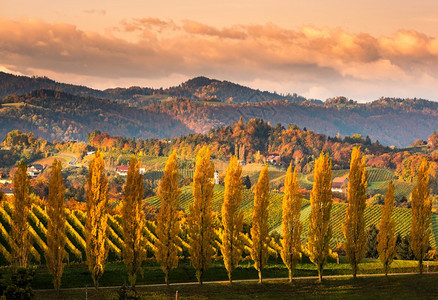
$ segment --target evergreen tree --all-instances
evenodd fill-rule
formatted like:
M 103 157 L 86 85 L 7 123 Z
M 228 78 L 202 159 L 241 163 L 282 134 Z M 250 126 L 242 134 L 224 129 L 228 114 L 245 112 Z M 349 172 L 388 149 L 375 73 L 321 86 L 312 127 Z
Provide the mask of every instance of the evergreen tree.
M 29 180 L 27 176 L 27 167 L 26 162 L 22 161 L 18 164 L 18 168 L 13 178 L 14 190 L 13 205 L 11 241 L 12 254 L 13 262 L 19 267 L 27 268 L 29 264 L 30 243 L 29 226 L 27 220 L 31 205 L 31 201 L 29 197 Z
M 49 184 L 49 191 L 47 205 L 46 209 L 48 217 L 47 238 L 47 250 L 45 254 L 47 266 L 54 279 L 53 281 L 55 290 L 59 291 L 64 267 L 63 261 L 65 252 L 66 237 L 65 226 L 66 219 L 65 212 L 65 187 L 63 183 L 63 179 L 61 173 L 62 169 L 61 162 L 55 159 L 52 165 L 52 171 Z
M 213 244 L 215 235 L 212 208 L 212 201 L 214 182 L 214 165 L 210 160 L 210 149 L 205 145 L 197 154 L 195 171 L 193 181 L 193 189 L 194 201 L 191 207 L 187 218 L 189 235 L 190 255 L 191 262 L 196 270 L 196 276 L 200 284 L 202 284 L 203 274 L 211 262 L 214 252 Z
M 124 240 L 123 251 L 123 256 L 124 262 L 128 269 L 129 275 L 129 280 L 132 287 L 134 288 L 138 271 L 142 271 L 141 268 L 142 263 L 146 257 L 146 253 L 145 242 L 142 233 L 144 226 L 144 213 L 142 209 L 143 191 L 143 176 L 140 172 L 140 162 L 133 156 L 130 161 L 124 193 L 122 211 L 122 224 Z
M 243 185 L 247 188 L 245 189 L 250 189 L 252 185 L 251 181 L 249 176 L 247 176 L 249 175 L 245 176 L 243 180 Z
M 243 212 L 239 209 L 242 199 L 242 186 L 240 176 L 241 176 L 242 168 L 238 161 L 236 156 L 233 156 L 227 169 L 225 180 L 225 186 L 224 201 L 222 207 L 222 225 L 223 225 L 221 250 L 225 267 L 227 271 L 230 283 L 232 282 L 232 272 L 237 266 L 242 257 L 243 243 L 241 236 L 243 228 Z
M 176 158 L 176 152 L 174 151 L 170 156 L 166 164 L 164 173 L 158 187 L 158 195 L 161 201 L 160 211 L 157 216 L 157 225 L 156 229 L 157 237 L 155 244 L 155 255 L 157 262 L 161 264 L 161 267 L 165 275 L 165 281 L 168 286 L 169 282 L 168 277 L 171 270 L 177 267 L 178 263 L 178 251 L 177 240 L 180 229 L 180 220 L 178 212 L 178 203 L 180 195 L 180 190 L 178 186 L 178 174 Z
M 283 236 L 281 254 L 282 259 L 289 271 L 289 281 L 292 282 L 293 273 L 300 257 L 301 249 L 301 236 L 303 224 L 300 220 L 300 215 L 302 202 L 302 198 L 299 189 L 297 172 L 296 167 L 292 174 L 292 162 L 287 169 L 282 207 L 282 230 Z
M 382 217 L 379 225 L 378 242 L 377 248 L 379 256 L 384 268 L 385 274 L 387 277 L 390 267 L 396 252 L 395 221 L 392 219 L 392 215 L 394 207 L 395 198 L 394 197 L 394 187 L 392 182 L 390 182 L 387 193 L 385 197 L 385 203 L 382 209 Z
M 367 230 L 366 231 L 366 248 L 365 257 L 368 258 L 378 258 L 378 238 L 379 230 L 376 226 L 375 224 L 371 224 Z
M 254 262 L 254 268 L 258 271 L 259 283 L 262 283 L 262 271 L 267 261 L 269 255 L 268 248 L 270 242 L 268 221 L 269 213 L 268 209 L 269 203 L 269 188 L 268 167 L 266 164 L 261 171 L 259 178 L 254 190 L 255 191 L 254 198 L 254 210 L 252 219 L 251 236 L 253 244 L 251 250 L 251 257 Z
M 329 252 L 329 244 L 332 234 L 332 229 L 330 223 L 330 216 L 332 204 L 331 191 L 332 182 L 331 177 L 331 160 L 328 155 L 321 152 L 319 158 L 315 160 L 314 175 L 314 184 L 310 195 L 311 211 L 309 218 L 308 241 L 307 246 L 310 256 L 310 260 L 317 266 L 319 281 L 322 281 L 323 269 L 326 263 Z
M 431 226 L 431 215 L 432 201 L 429 192 L 429 168 L 427 160 L 423 159 L 418 171 L 418 177 L 417 184 L 413 189 L 411 196 L 411 201 L 412 207 L 411 212 L 412 216 L 411 221 L 411 248 L 419 264 L 419 271 L 421 275 L 423 272 L 423 260 L 427 252 L 429 245 L 429 238 L 431 231 L 430 224 Z
M 87 215 L 85 227 L 86 247 L 86 251 L 87 263 L 93 279 L 96 289 L 98 288 L 98 282 L 100 278 L 104 273 L 105 263 L 108 251 L 107 236 L 107 214 L 108 192 L 108 180 L 104 170 L 104 163 L 102 155 L 100 151 L 97 151 L 94 158 L 90 164 L 87 182 Z
M 347 257 L 352 268 L 354 278 L 356 278 L 358 269 L 358 265 L 365 255 L 366 249 L 366 239 L 364 213 L 366 204 L 367 174 L 365 168 L 365 156 L 361 160 L 360 147 L 354 147 L 352 151 L 351 157 L 347 198 L 348 204 L 345 220 L 342 227 L 345 238 L 345 246 Z

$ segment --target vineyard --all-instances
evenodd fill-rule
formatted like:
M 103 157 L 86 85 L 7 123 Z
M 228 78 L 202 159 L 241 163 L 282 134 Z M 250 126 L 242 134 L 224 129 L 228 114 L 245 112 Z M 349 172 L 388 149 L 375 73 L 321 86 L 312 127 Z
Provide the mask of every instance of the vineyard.
M 145 173 L 144 174 L 144 180 L 150 185 L 148 186 L 156 187 L 161 179 L 164 173 L 164 169 L 159 171 L 149 171 Z M 178 169 L 178 177 L 180 185 L 181 183 L 184 179 L 188 178 L 192 179 L 193 178 L 194 170 L 192 169 Z
M 331 223 L 333 230 L 331 245 L 334 246 L 338 243 L 344 241 L 342 229 L 342 224 L 344 221 L 347 204 L 343 203 L 333 203 L 331 215 Z M 270 231 L 276 231 L 281 234 L 282 205 L 283 193 L 275 192 L 270 193 L 269 219 Z M 411 215 L 410 209 L 395 207 L 393 216 L 396 222 L 396 233 L 404 236 L 408 235 L 410 231 Z M 253 195 L 251 191 L 244 189 L 242 203 L 240 208 L 244 213 L 244 220 L 247 224 L 251 223 L 253 208 Z M 381 214 L 381 206 L 377 205 L 367 205 L 365 213 L 366 228 L 372 224 L 376 225 L 380 222 Z M 303 199 L 301 214 L 301 220 L 304 224 L 302 237 L 303 243 L 306 239 L 309 223 L 308 221 L 311 209 L 310 203 L 307 199 Z M 189 207 L 193 201 L 192 190 L 189 186 L 182 189 L 180 201 L 180 206 L 183 211 L 188 212 Z M 214 210 L 219 213 L 224 197 L 224 186 L 216 185 L 214 189 L 213 202 Z M 438 215 L 434 213 L 432 216 L 432 233 L 430 242 L 432 247 L 436 248 L 438 241 Z M 159 207 L 160 202 L 158 197 L 151 197 L 146 200 L 152 206 Z M 396 194 L 397 192 L 397 184 L 396 186 Z
M 67 239 L 65 250 L 67 262 L 80 262 L 85 261 L 85 232 L 84 228 L 86 217 L 84 212 L 77 210 L 71 211 L 66 209 L 66 229 Z M 32 263 L 44 263 L 44 255 L 47 244 L 46 238 L 48 218 L 44 207 L 34 204 L 28 216 L 29 228 L 32 241 L 31 256 Z M 8 202 L 1 202 L 0 207 L 0 265 L 8 265 L 11 261 L 11 242 L 10 238 L 12 207 Z M 108 218 L 108 242 L 109 248 L 108 261 L 118 261 L 122 259 L 123 233 L 121 225 L 121 216 L 111 214 Z M 339 243 L 344 241 L 342 226 L 345 217 L 346 203 L 333 203 L 331 215 L 331 223 L 333 230 L 333 234 L 331 242 L 332 247 Z M 270 208 L 269 223 L 271 232 L 276 231 L 281 234 L 281 207 L 283 194 L 278 192 L 270 192 Z M 409 209 L 394 208 L 394 217 L 396 224 L 396 232 L 404 236 L 409 234 L 411 218 Z M 253 207 L 253 195 L 251 191 L 244 189 L 241 207 L 244 213 L 244 219 L 247 224 L 251 223 Z M 147 241 L 146 246 L 149 258 L 153 257 L 154 242 L 156 238 L 155 231 L 155 223 L 147 220 L 143 232 Z M 366 228 L 372 224 L 378 224 L 381 217 L 381 206 L 369 205 L 365 211 Z M 303 199 L 301 218 L 304 224 L 302 239 L 304 244 L 306 239 L 311 208 L 308 199 Z M 180 208 L 187 213 L 193 201 L 192 188 L 188 186 L 182 189 L 180 200 Z M 184 222 L 179 237 L 179 254 L 183 257 L 188 257 L 187 230 Z M 214 189 L 213 206 L 215 212 L 219 213 L 224 197 L 224 186 L 216 185 Z M 432 214 L 432 233 L 430 241 L 432 247 L 436 248 L 438 241 L 438 214 Z M 245 245 L 244 255 L 248 260 L 252 242 L 246 233 L 244 237 Z M 280 248 L 279 243 L 272 239 L 269 250 L 272 255 L 277 256 Z M 220 234 L 217 230 L 215 239 L 216 259 L 220 253 Z M 160 202 L 158 197 L 151 197 L 146 200 L 151 206 L 159 207 Z

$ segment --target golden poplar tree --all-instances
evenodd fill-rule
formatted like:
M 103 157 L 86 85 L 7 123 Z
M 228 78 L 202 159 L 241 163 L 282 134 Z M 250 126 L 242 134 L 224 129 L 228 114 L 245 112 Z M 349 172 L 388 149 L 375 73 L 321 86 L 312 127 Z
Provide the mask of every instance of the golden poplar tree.
M 170 271 L 178 266 L 178 251 L 177 240 L 180 229 L 180 222 L 178 210 L 178 203 L 180 195 L 180 190 L 178 186 L 178 174 L 176 156 L 176 152 L 173 151 L 166 164 L 164 173 L 158 187 L 158 195 L 161 201 L 160 211 L 157 215 L 156 224 L 157 224 L 156 229 L 157 238 L 155 242 L 155 255 L 157 262 L 161 264 L 161 267 L 165 275 L 165 281 L 168 286 L 169 282 L 168 276 Z
M 329 244 L 332 234 L 332 229 L 330 223 L 330 216 L 332 204 L 331 191 L 331 160 L 328 155 L 321 152 L 319 158 L 315 160 L 314 173 L 314 184 L 310 195 L 311 211 L 309 218 L 308 240 L 307 245 L 311 261 L 317 266 L 319 281 L 322 281 L 323 269 L 326 263 L 329 252 Z
M 299 189 L 297 172 L 296 168 L 292 173 L 292 162 L 287 170 L 284 187 L 284 194 L 282 206 L 282 244 L 281 255 L 282 259 L 289 271 L 289 281 L 292 282 L 293 273 L 300 257 L 301 249 L 301 243 L 302 223 L 300 219 L 302 200 L 301 194 Z
M 11 242 L 13 262 L 19 267 L 28 267 L 29 263 L 30 243 L 29 226 L 27 221 L 28 215 L 31 205 L 31 201 L 29 195 L 29 180 L 27 176 L 27 167 L 26 162 L 22 161 L 18 164 L 18 168 L 13 179 L 14 189 L 13 205 L 12 224 L 11 228 L 12 228 L 11 236 L 13 242 Z
M 255 190 L 254 199 L 254 210 L 252 219 L 251 236 L 252 240 L 251 257 L 254 262 L 254 268 L 258 271 L 259 283 L 262 283 L 262 271 L 269 257 L 268 248 L 270 242 L 268 221 L 269 213 L 268 209 L 269 203 L 269 188 L 268 167 L 266 164 L 261 171 L 256 185 L 254 189 Z
M 365 255 L 366 249 L 366 239 L 364 212 L 366 205 L 367 173 L 365 167 L 365 157 L 361 158 L 360 147 L 354 147 L 352 151 L 351 157 L 347 198 L 348 202 L 345 219 L 342 228 L 346 240 L 345 245 L 346 253 L 353 272 L 353 278 L 356 278 L 358 270 L 358 265 Z
M 241 176 L 242 168 L 235 155 L 233 156 L 227 169 L 225 180 L 225 187 L 224 200 L 221 211 L 222 215 L 222 226 L 223 224 L 221 251 L 223 258 L 225 267 L 227 271 L 230 283 L 232 283 L 232 272 L 237 266 L 242 257 L 243 243 L 241 236 L 243 228 L 243 212 L 239 209 L 242 199 L 242 187 Z
M 196 166 L 193 181 L 193 190 L 194 202 L 190 207 L 189 214 L 187 218 L 190 250 L 189 248 L 191 262 L 196 271 L 196 276 L 200 284 L 202 284 L 203 274 L 211 262 L 214 253 L 214 249 L 212 244 L 214 240 L 214 227 L 212 209 L 212 201 L 214 182 L 214 164 L 210 160 L 210 149 L 205 145 L 198 153 L 196 159 Z
M 108 180 L 104 170 L 104 163 L 102 155 L 100 151 L 97 151 L 94 158 L 89 166 L 89 172 L 87 182 L 87 215 L 85 227 L 86 247 L 86 251 L 87 263 L 93 279 L 96 289 L 98 288 L 98 282 L 104 271 L 106 258 L 108 253 L 107 234 L 107 214 L 108 192 Z
M 141 271 L 141 267 L 142 263 L 146 257 L 146 250 L 142 233 L 144 226 L 144 213 L 142 209 L 143 191 L 144 193 L 143 182 L 143 176 L 140 172 L 140 163 L 134 155 L 130 161 L 124 192 L 124 196 L 122 204 L 122 224 L 124 240 L 123 251 L 123 260 L 128 269 L 129 280 L 132 287 L 134 288 L 138 271 Z
M 47 252 L 45 253 L 46 263 L 49 270 L 53 277 L 54 288 L 59 292 L 64 266 L 63 262 L 64 256 L 64 249 L 66 242 L 65 221 L 66 223 L 65 208 L 64 202 L 65 200 L 65 189 L 61 173 L 62 169 L 61 162 L 55 159 L 52 165 L 52 171 L 49 183 L 49 191 L 46 209 L 48 217 L 47 238 Z
M 396 249 L 395 222 L 392 218 L 392 215 L 394 207 L 394 187 L 392 182 L 390 182 L 387 193 L 386 193 L 384 206 L 382 208 L 382 217 L 379 226 L 379 232 L 377 238 L 378 241 L 377 248 L 379 254 L 379 258 L 383 265 L 385 274 L 387 277 L 390 267 L 390 266 L 396 253 Z
M 430 224 L 431 226 L 431 215 L 432 201 L 429 192 L 429 168 L 427 160 L 423 159 L 419 168 L 417 184 L 413 189 L 411 196 L 411 215 L 412 213 L 411 222 L 411 247 L 414 254 L 419 263 L 419 271 L 421 275 L 423 271 L 423 260 L 429 245 L 429 239 L 431 231 Z

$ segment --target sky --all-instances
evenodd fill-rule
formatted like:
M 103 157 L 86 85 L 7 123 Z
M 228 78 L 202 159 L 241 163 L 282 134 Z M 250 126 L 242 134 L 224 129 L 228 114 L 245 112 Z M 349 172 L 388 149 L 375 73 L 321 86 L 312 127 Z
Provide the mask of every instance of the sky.
M 254 88 L 282 93 L 296 93 L 306 97 L 324 100 L 331 97 L 343 96 L 362 102 L 375 100 L 381 97 L 420 98 L 438 101 L 438 1 L 370 0 L 347 1 L 343 0 L 272 0 L 268 1 L 252 0 L 216 1 L 202 0 L 120 1 L 110 0 L 40 1 L 0 0 L 0 71 L 31 76 L 46 76 L 58 81 L 84 85 L 100 89 L 115 87 L 141 86 L 154 88 L 174 86 L 198 75 L 234 82 Z

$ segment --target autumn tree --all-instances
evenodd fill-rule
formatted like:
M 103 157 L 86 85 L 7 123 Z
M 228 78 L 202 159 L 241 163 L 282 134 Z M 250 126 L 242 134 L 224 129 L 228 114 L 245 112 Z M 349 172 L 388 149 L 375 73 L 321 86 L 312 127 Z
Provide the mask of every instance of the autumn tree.
M 418 177 L 416 186 L 413 189 L 411 196 L 411 212 L 412 216 L 411 221 L 411 235 L 412 239 L 411 243 L 411 247 L 415 256 L 418 261 L 420 275 L 423 271 L 423 260 L 429 245 L 429 239 L 431 231 L 430 224 L 431 226 L 431 215 L 432 201 L 429 192 L 429 168 L 427 160 L 423 159 L 418 171 Z
M 64 266 L 63 262 L 65 251 L 66 238 L 65 225 L 66 220 L 65 211 L 65 187 L 63 183 L 63 179 L 61 173 L 62 169 L 61 162 L 55 159 L 52 165 L 52 170 L 49 183 L 49 188 L 48 199 L 46 209 L 48 217 L 47 238 L 47 250 L 45 254 L 46 262 L 48 268 L 53 277 L 54 288 L 59 292 Z
M 365 157 L 361 158 L 360 147 L 354 147 L 351 156 L 347 198 L 348 202 L 345 219 L 342 227 L 345 238 L 345 248 L 347 256 L 353 272 L 353 278 L 356 278 L 358 270 L 358 265 L 365 255 L 367 236 L 366 238 L 364 213 L 366 205 L 367 173 L 365 169 Z
M 252 240 L 251 257 L 254 262 L 254 268 L 258 271 L 259 283 L 262 283 L 262 271 L 267 261 L 269 255 L 268 250 L 269 242 L 270 242 L 268 221 L 269 213 L 268 209 L 269 203 L 269 188 L 268 167 L 266 164 L 261 171 L 258 181 L 254 189 L 255 192 L 254 197 L 254 210 L 252 219 L 251 236 Z
M 328 155 L 321 152 L 319 158 L 315 160 L 314 173 L 314 184 L 310 195 L 311 211 L 309 218 L 308 240 L 307 247 L 309 252 L 310 260 L 317 266 L 319 281 L 322 281 L 323 269 L 326 263 L 329 252 L 329 244 L 332 234 L 332 229 L 330 223 L 330 216 L 332 204 L 331 191 L 331 160 Z
M 212 201 L 214 182 L 214 164 L 210 160 L 210 149 L 205 145 L 198 153 L 196 159 L 196 165 L 193 180 L 193 191 L 194 201 L 189 210 L 189 214 L 187 218 L 190 250 L 189 248 L 191 262 L 196 271 L 196 276 L 200 284 L 202 284 L 203 274 L 208 267 L 212 259 L 214 252 L 213 243 L 215 236 L 212 208 Z
M 168 277 L 170 271 L 178 266 L 178 251 L 177 240 L 180 229 L 180 220 L 178 210 L 178 203 L 180 195 L 180 190 L 178 186 L 178 173 L 176 157 L 176 152 L 174 151 L 170 156 L 166 164 L 164 173 L 158 187 L 158 193 L 161 203 L 160 210 L 157 215 L 156 224 L 156 230 L 157 238 L 155 242 L 155 255 L 157 262 L 161 264 L 161 267 L 165 275 L 165 281 L 168 286 L 169 282 Z
M 28 267 L 29 263 L 30 243 L 29 226 L 27 220 L 31 205 L 31 201 L 29 197 L 29 180 L 27 176 L 27 167 L 26 162 L 22 161 L 18 164 L 18 168 L 13 179 L 14 188 L 13 207 L 12 221 L 11 228 L 12 253 L 13 262 L 19 267 Z
M 100 151 L 97 151 L 94 158 L 90 164 L 87 182 L 87 215 L 85 227 L 86 247 L 86 251 L 87 263 L 93 279 L 96 289 L 98 288 L 98 281 L 103 274 L 105 266 L 105 261 L 108 253 L 107 234 L 107 214 L 108 192 L 108 180 L 104 170 L 104 163 L 102 155 Z
M 134 288 L 138 271 L 141 271 L 141 267 L 142 263 L 146 257 L 146 250 L 142 231 L 144 227 L 144 213 L 142 209 L 143 191 L 143 176 L 140 172 L 140 163 L 134 155 L 130 161 L 124 192 L 124 196 L 122 204 L 122 224 L 124 240 L 123 251 L 123 260 L 128 269 L 129 275 L 129 280 L 132 287 Z
M 387 193 L 386 193 L 384 206 L 382 206 L 382 216 L 381 220 L 379 224 L 379 232 L 377 238 L 378 241 L 377 248 L 379 254 L 379 258 L 383 265 L 384 271 L 386 276 L 388 276 L 389 269 L 394 257 L 396 253 L 395 221 L 392 219 L 392 215 L 394 207 L 395 198 L 394 197 L 394 187 L 392 182 L 390 182 Z
M 242 199 L 242 185 L 240 175 L 241 177 L 242 168 L 235 155 L 233 156 L 227 169 L 225 180 L 225 187 L 224 200 L 221 211 L 222 215 L 222 224 L 223 226 L 221 250 L 225 267 L 227 271 L 230 283 L 232 282 L 232 272 L 237 266 L 242 257 L 243 243 L 241 236 L 243 228 L 243 212 L 239 209 Z
M 283 237 L 282 242 L 281 256 L 283 261 L 289 270 L 289 282 L 292 282 L 293 273 L 300 257 L 301 249 L 301 243 L 302 223 L 300 219 L 302 200 L 301 194 L 299 189 L 297 172 L 296 167 L 293 173 L 292 170 L 292 164 L 290 164 L 287 170 L 284 187 L 284 194 L 282 206 L 282 233 Z

